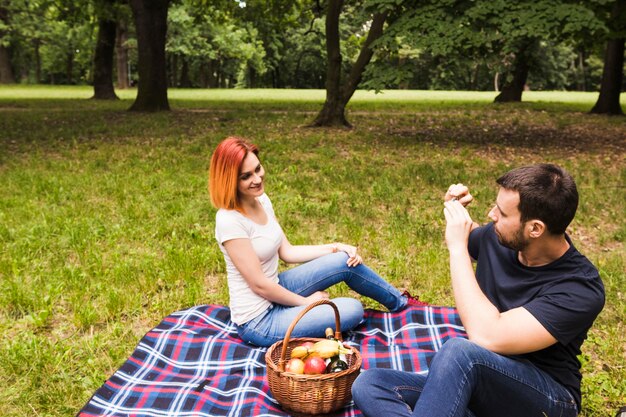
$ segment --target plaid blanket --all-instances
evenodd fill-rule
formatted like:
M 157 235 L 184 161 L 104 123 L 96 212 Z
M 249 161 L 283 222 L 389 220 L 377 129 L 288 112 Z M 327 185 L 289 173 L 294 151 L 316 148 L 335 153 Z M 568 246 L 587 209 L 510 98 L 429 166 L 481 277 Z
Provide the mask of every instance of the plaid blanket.
M 212 305 L 202 305 L 171 314 L 143 337 L 129 359 L 101 386 L 78 414 L 82 417 L 97 416 L 183 416 L 288 416 L 272 396 L 266 380 L 265 348 L 258 348 L 245 344 L 238 336 L 227 307 Z M 353 331 L 344 333 L 345 341 L 360 350 L 363 360 L 362 369 L 389 368 L 425 373 L 434 354 L 448 338 L 466 337 L 455 308 L 430 306 L 425 307 L 411 307 L 395 314 L 367 309 L 364 322 Z M 361 412 L 351 403 L 335 414 L 342 416 L 361 416 Z

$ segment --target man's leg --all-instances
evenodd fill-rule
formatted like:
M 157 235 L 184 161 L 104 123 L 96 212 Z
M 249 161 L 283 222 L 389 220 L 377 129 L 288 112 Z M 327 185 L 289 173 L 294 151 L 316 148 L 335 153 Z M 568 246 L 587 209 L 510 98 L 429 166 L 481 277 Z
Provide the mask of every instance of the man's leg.
M 576 405 L 570 393 L 546 374 L 527 361 L 510 358 L 494 353 L 467 340 L 458 338 L 448 340 L 434 358 L 430 366 L 426 382 L 413 411 L 413 417 L 462 417 L 468 415 L 468 410 L 479 417 L 520 417 L 535 416 L 550 417 L 554 416 L 567 417 L 575 417 L 577 413 Z
M 352 392 L 353 399 L 358 408 L 368 417 L 387 417 L 408 416 L 412 415 L 412 410 L 420 395 L 426 380 L 426 374 L 422 374 L 386 369 L 378 369 L 374 368 L 361 373 L 353 383 Z

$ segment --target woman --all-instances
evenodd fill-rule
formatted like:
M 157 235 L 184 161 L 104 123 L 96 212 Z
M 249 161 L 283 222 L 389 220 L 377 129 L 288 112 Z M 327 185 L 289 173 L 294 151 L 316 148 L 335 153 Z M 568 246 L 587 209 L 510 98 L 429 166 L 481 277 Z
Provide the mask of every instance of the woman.
M 342 281 L 358 293 L 376 300 L 392 311 L 398 311 L 409 305 L 424 305 L 405 291 L 403 295 L 377 274 L 362 264 L 362 259 L 357 253 L 356 247 L 341 243 L 321 245 L 291 245 L 275 218 L 273 207 L 264 189 L 265 171 L 259 160 L 257 147 L 241 138 L 229 137 L 219 144 L 212 156 L 209 175 L 209 190 L 212 202 L 217 209 L 215 235 L 226 262 L 230 300 L 231 318 L 236 325 L 240 336 L 244 341 L 259 346 L 269 346 L 283 338 L 290 324 L 305 306 L 322 299 L 329 299 L 327 288 Z M 294 328 L 291 337 L 323 337 L 325 328 L 334 326 L 334 314 L 329 306 L 320 306 L 307 313 Z M 332 299 L 339 309 L 342 330 L 350 330 L 357 326 L 363 318 L 363 307 L 358 300 L 344 297 Z M 302 264 L 278 274 L 279 258 L 287 263 Z

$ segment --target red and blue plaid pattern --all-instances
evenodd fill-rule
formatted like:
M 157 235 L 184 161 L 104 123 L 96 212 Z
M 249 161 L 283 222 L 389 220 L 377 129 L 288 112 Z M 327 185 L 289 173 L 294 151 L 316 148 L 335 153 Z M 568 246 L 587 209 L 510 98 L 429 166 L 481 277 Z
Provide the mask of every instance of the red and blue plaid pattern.
M 78 414 L 82 417 L 97 416 L 152 416 L 156 417 L 177 416 L 288 416 L 271 395 L 266 379 L 265 348 L 256 348 L 241 341 L 232 322 L 228 308 L 214 305 L 203 305 L 174 313 L 163 320 L 159 325 L 144 336 L 129 359 L 101 386 Z M 426 372 L 433 355 L 448 338 L 466 337 L 455 308 L 429 306 L 425 307 L 410 307 L 398 313 L 387 313 L 367 309 L 364 322 L 354 330 L 345 334 L 345 341 L 360 350 L 363 358 L 362 369 L 377 368 L 390 368 L 418 372 Z M 341 416 L 361 416 L 360 411 L 351 403 L 335 415 Z

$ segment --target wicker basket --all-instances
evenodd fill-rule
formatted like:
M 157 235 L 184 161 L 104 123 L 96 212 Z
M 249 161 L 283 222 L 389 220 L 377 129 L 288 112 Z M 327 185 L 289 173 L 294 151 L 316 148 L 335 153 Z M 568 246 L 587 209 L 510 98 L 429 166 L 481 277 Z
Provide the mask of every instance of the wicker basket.
M 326 374 L 312 375 L 285 373 L 284 368 L 293 348 L 305 342 L 315 342 L 324 339 L 314 338 L 289 338 L 298 321 L 311 309 L 324 304 L 330 305 L 334 309 L 335 317 L 335 336 L 336 340 L 342 340 L 340 327 L 339 312 L 335 304 L 326 300 L 321 300 L 307 306 L 293 321 L 288 329 L 284 340 L 274 343 L 268 350 L 265 356 L 267 367 L 267 377 L 271 392 L 284 409 L 293 414 L 302 414 L 307 415 L 329 413 L 342 407 L 351 400 L 351 385 L 359 374 L 362 360 L 359 350 L 349 346 L 353 353 L 345 356 L 349 368 L 340 372 Z

